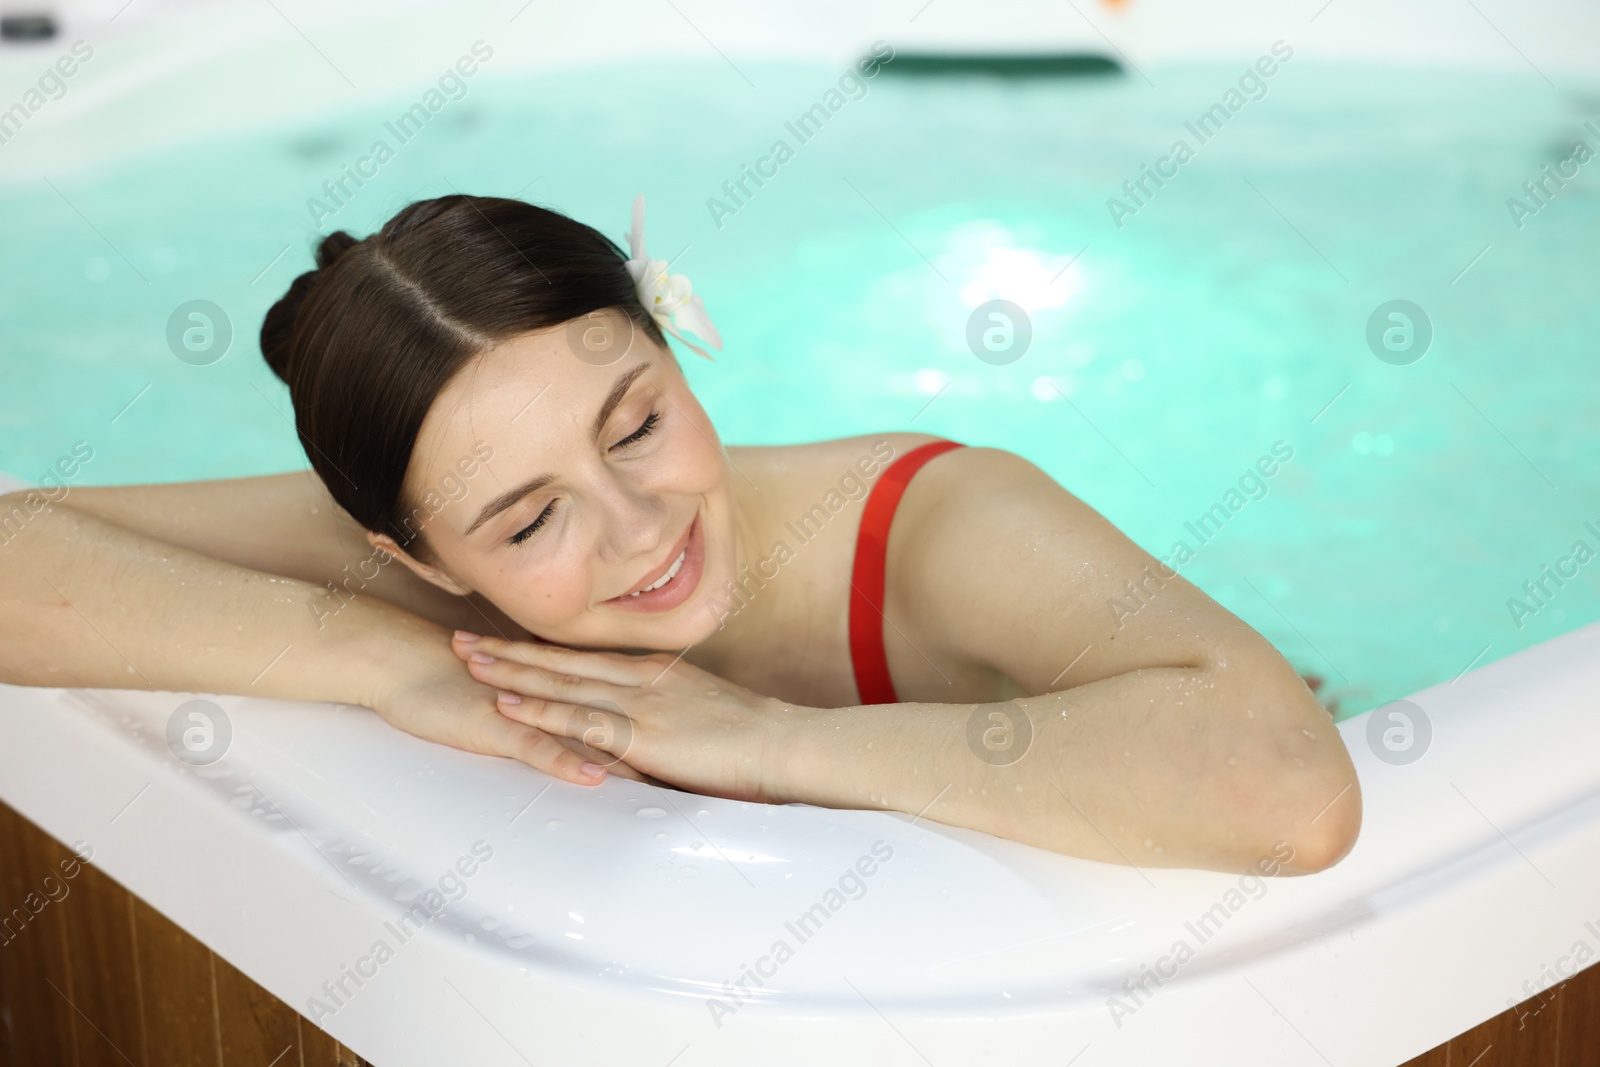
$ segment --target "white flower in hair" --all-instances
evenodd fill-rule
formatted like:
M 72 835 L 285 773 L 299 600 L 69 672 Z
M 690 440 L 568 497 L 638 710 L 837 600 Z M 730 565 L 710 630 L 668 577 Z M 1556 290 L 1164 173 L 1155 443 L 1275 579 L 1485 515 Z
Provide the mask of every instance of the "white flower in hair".
M 701 297 L 693 294 L 691 283 L 683 274 L 668 274 L 668 260 L 650 260 L 644 248 L 644 196 L 640 194 L 635 197 L 632 215 L 632 230 L 628 233 L 631 256 L 625 264 L 635 283 L 641 303 L 663 330 L 705 358 L 712 358 L 708 352 L 688 340 L 680 330 L 689 331 L 721 351 L 722 339 L 706 312 Z

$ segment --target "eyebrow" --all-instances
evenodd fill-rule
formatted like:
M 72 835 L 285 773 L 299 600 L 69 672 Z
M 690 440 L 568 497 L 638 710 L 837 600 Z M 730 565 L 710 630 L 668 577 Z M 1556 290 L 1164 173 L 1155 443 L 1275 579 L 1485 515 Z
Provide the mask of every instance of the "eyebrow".
M 544 474 L 533 478 L 491 500 L 485 506 L 465 531 L 465 536 L 469 536 L 486 522 L 509 509 L 526 496 L 539 490 L 555 479 L 553 474 Z M 652 366 L 651 362 L 644 362 L 619 376 L 601 405 L 593 422 L 591 430 L 592 439 L 597 441 L 610 416 L 625 397 L 635 380 Z

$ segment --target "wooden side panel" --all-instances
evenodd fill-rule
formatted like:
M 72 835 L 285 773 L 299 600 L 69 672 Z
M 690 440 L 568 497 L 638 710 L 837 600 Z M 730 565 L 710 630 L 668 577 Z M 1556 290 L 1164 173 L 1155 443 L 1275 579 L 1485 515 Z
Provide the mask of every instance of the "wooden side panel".
M 339 1056 L 339 1067 L 372 1067 L 365 1060 L 340 1044 L 338 1048 Z
M 1559 1052 L 1558 1067 L 1588 1067 L 1600 1059 L 1600 964 L 1590 966 L 1562 986 Z
M 148 1050 L 150 1067 L 219 1067 L 219 1044 L 210 950 L 144 902 L 133 897 L 132 909 L 138 960 L 138 972 L 150 1038 Z
M 1526 1001 L 1449 1041 L 1450 1067 L 1464 1067 L 1471 1064 L 1486 1067 L 1556 1067 L 1560 1022 L 1559 997 L 1546 994 Z
M 76 1031 L 68 1001 L 73 993 L 66 948 L 64 913 L 46 894 L 42 880 L 46 874 L 62 874 L 55 864 L 66 852 L 6 805 L 0 804 L 0 909 L 0 960 L 5 970 L 5 1014 L 12 1058 L 19 1066 L 58 1065 L 76 1067 L 78 1061 L 75 1040 Z
M 1594 1067 L 1600 1063 L 1600 966 L 1592 966 L 1562 984 L 1530 998 L 1510 1010 L 1404 1064 L 1403 1067 Z
M 1406 1062 L 1400 1067 L 1450 1067 L 1450 1056 L 1448 1043 L 1432 1049 L 1420 1056 Z
M 223 1067 L 300 1067 L 300 1031 L 297 1013 L 221 958 L 213 954 L 216 982 L 217 1007 L 221 1034 Z
M 70 882 L 60 883 L 73 887 L 58 905 L 64 917 L 69 968 L 73 978 L 72 1021 L 77 1031 L 78 1067 L 127 1067 L 147 1061 L 129 896 L 123 888 L 90 864 L 80 864 L 80 874 Z
M 302 1016 L 299 1020 L 302 1056 L 302 1067 L 340 1067 L 343 1050 L 333 1038 Z

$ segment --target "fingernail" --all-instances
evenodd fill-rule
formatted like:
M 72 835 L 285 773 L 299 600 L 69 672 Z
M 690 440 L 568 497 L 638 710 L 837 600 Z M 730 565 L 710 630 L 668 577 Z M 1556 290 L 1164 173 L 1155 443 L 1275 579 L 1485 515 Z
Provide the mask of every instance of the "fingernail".
M 520 704 L 523 698 L 517 694 L 506 692 L 500 692 L 498 695 L 499 702 L 509 704 Z
M 586 761 L 580 765 L 580 770 L 586 775 L 592 777 L 599 776 L 604 774 L 604 768 L 597 764 Z
M 456 630 L 454 634 L 455 638 L 465 643 L 475 642 L 479 640 L 479 636 L 475 634 L 462 630 Z
M 495 657 L 482 652 L 475 652 L 470 657 L 472 662 L 484 664 L 490 664 L 495 662 Z

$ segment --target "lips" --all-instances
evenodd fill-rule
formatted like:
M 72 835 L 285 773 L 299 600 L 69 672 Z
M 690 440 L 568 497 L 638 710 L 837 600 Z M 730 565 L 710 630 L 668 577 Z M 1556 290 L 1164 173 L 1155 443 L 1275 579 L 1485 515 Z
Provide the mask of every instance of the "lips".
M 609 606 L 623 610 L 656 612 L 669 610 L 684 602 L 697 588 L 704 566 L 704 540 L 699 514 L 662 562 L 649 572 L 627 593 L 603 602 Z

